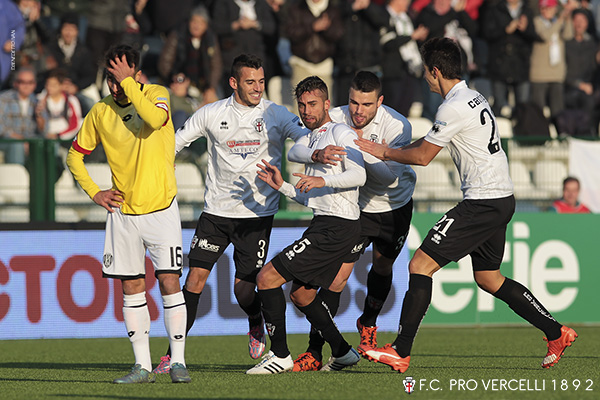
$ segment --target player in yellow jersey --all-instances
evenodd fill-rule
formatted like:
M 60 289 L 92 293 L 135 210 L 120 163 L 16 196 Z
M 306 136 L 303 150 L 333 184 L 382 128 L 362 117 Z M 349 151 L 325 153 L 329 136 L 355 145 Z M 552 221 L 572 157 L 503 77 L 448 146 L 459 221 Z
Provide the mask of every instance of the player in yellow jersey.
M 138 82 L 142 72 L 138 69 L 140 55 L 138 51 L 127 45 L 118 45 L 111 48 L 105 55 L 107 79 L 111 95 L 106 97 L 92 107 L 72 145 L 67 160 L 67 165 L 78 182 L 94 202 L 108 210 L 103 261 L 103 275 L 108 278 L 121 279 L 124 297 L 123 314 L 128 335 L 132 344 L 135 357 L 135 365 L 130 373 L 113 381 L 116 383 L 139 383 L 154 382 L 149 345 L 150 316 L 146 302 L 145 285 L 145 255 L 147 250 L 152 261 L 163 301 L 165 324 L 172 351 L 171 378 L 173 382 L 191 382 L 184 360 L 186 313 L 185 301 L 179 285 L 183 262 L 181 227 L 177 202 L 174 169 L 175 142 L 173 125 L 170 116 L 168 89 L 158 85 L 145 85 Z M 113 187 L 102 191 L 90 177 L 84 165 L 84 156 L 90 154 L 100 142 L 104 148 L 112 174 Z

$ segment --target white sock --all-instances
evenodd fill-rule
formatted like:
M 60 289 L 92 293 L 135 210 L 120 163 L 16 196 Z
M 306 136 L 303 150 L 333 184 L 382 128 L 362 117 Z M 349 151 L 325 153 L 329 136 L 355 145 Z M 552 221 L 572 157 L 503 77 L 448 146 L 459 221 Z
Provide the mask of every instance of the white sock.
M 149 343 L 149 333 L 151 322 L 146 300 L 145 292 L 132 295 L 124 295 L 124 301 L 123 314 L 126 327 L 129 338 L 132 344 L 136 364 L 140 364 L 145 370 L 152 371 L 152 367 Z
M 184 355 L 187 317 L 187 312 L 183 292 L 179 292 L 174 294 L 162 296 L 164 311 L 164 319 L 167 335 L 168 333 L 171 352 L 171 363 L 180 363 L 185 365 L 185 359 Z

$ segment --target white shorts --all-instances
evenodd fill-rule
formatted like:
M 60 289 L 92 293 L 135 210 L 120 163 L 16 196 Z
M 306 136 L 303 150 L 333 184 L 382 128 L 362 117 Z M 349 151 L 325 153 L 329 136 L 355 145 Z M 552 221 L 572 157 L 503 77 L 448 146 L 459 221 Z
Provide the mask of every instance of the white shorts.
M 176 273 L 181 275 L 183 263 L 182 238 L 180 216 L 176 199 L 172 203 L 167 209 L 144 215 L 127 215 L 122 213 L 120 209 L 115 209 L 114 213 L 108 213 L 106 225 L 104 253 L 103 260 L 103 276 L 118 279 L 133 279 L 145 277 L 145 257 L 147 249 L 155 271 L 155 275 L 162 273 Z

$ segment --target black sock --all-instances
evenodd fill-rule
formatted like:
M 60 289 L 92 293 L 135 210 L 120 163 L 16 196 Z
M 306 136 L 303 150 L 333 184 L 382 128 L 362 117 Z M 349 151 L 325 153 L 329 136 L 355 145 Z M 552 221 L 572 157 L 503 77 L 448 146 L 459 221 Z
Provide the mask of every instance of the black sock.
M 398 335 L 393 345 L 397 353 L 402 357 L 406 357 L 410 355 L 413 342 L 421 322 L 425 315 L 431 301 L 432 289 L 432 278 L 428 276 L 419 274 L 410 274 L 408 290 L 405 295 L 402 308 Z
M 261 312 L 261 304 L 260 297 L 256 294 L 251 304 L 247 305 L 239 304 L 242 309 L 248 316 L 249 325 L 250 331 L 254 327 L 262 324 L 263 320 Z
M 312 326 L 309 336 L 309 345 L 307 351 L 311 353 L 318 361 L 322 361 L 322 351 L 325 341 L 317 329 Z M 336 316 L 339 306 L 341 293 L 337 292 L 333 292 L 327 289 L 321 288 L 319 291 L 319 295 L 323 301 L 328 307 L 332 317 Z
M 308 305 L 303 307 L 297 306 L 297 308 L 305 314 L 309 322 L 319 331 L 326 342 L 330 344 L 332 353 L 332 356 L 337 357 L 343 356 L 349 351 L 351 347 L 345 340 L 335 324 L 327 306 L 323 301 L 318 293 L 314 300 Z
M 271 343 L 270 349 L 277 357 L 284 358 L 290 354 L 287 344 L 286 329 L 286 320 L 285 316 L 286 304 L 283 288 L 279 287 L 274 289 L 258 290 L 258 296 L 262 303 L 262 311 Z
M 561 335 L 561 329 L 562 325 L 558 323 L 525 286 L 507 277 L 501 287 L 493 295 L 506 303 L 514 312 L 537 328 L 544 332 L 548 340 L 557 340 Z
M 187 314 L 186 331 L 186 336 L 192 327 L 194 323 L 196 318 L 199 300 L 201 293 L 197 293 L 189 292 L 185 286 L 184 286 L 182 290 L 186 305 Z M 170 356 L 171 354 L 171 350 L 169 346 L 166 354 Z
M 391 289 L 393 275 L 391 274 L 386 276 L 378 274 L 372 267 L 368 274 L 367 285 L 367 296 L 364 303 L 364 311 L 360 318 L 360 321 L 363 326 L 376 326 L 376 320 Z

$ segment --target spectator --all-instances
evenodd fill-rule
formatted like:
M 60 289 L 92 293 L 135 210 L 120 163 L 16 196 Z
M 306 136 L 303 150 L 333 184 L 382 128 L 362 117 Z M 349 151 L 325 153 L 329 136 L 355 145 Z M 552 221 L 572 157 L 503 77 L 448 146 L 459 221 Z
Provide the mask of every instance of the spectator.
M 424 25 L 429 31 L 429 34 L 425 40 L 436 37 L 448 37 L 457 41 L 462 51 L 465 61 L 465 65 L 470 69 L 474 69 L 474 61 L 472 49 L 473 43 L 471 38 L 475 36 L 477 28 L 476 24 L 465 10 L 466 4 L 466 0 L 461 0 L 454 2 L 451 0 L 432 0 L 431 4 L 422 9 L 415 21 L 416 26 Z M 441 98 L 430 91 L 425 80 L 422 80 L 421 90 L 423 98 L 423 117 L 434 120 L 437 109 L 442 102 Z
M 542 109 L 548 105 L 550 111 L 551 121 L 554 122 L 559 113 L 564 109 L 564 83 L 566 75 L 565 42 L 573 38 L 573 25 L 570 17 L 571 11 L 577 7 L 577 3 L 573 0 L 568 0 L 560 14 L 558 12 L 558 0 L 539 0 L 540 15 L 533 18 L 536 32 L 541 40 L 533 44 L 530 69 L 531 93 L 531 101 Z
M 87 0 L 43 0 L 43 22 L 49 30 L 54 32 L 59 31 L 61 23 L 62 17 L 68 13 L 77 15 L 79 29 L 78 34 L 78 38 L 81 42 L 85 42 L 88 22 L 87 16 L 90 6 L 91 1 Z
M 102 68 L 104 54 L 112 44 L 120 43 L 126 28 L 125 18 L 130 12 L 130 2 L 122 0 L 96 0 L 90 3 L 88 22 L 88 30 L 86 44 L 91 51 L 92 59 L 98 68 Z
M 274 33 L 276 28 L 275 21 L 271 9 L 265 0 L 220 0 L 213 3 L 213 19 L 219 22 L 213 26 L 218 36 L 222 59 L 223 70 L 221 85 L 223 96 L 228 96 L 232 94 L 232 90 L 229 84 L 230 71 L 228 69 L 233 63 L 233 59 L 241 53 L 251 53 L 265 60 L 265 37 Z
M 483 17 L 482 30 L 482 35 L 489 43 L 489 59 L 487 67 L 492 84 L 492 91 L 494 99 L 493 110 L 495 115 L 509 117 L 513 114 L 508 102 L 508 94 L 509 90 L 513 91 L 516 104 L 525 103 L 529 100 L 530 87 L 529 78 L 531 51 L 534 42 L 537 37 L 533 23 L 533 13 L 525 0 L 502 0 L 497 4 L 491 7 Z
M 100 100 L 98 89 L 95 84 L 96 76 L 96 67 L 93 62 L 93 57 L 87 47 L 78 39 L 79 29 L 78 25 L 79 21 L 79 15 L 72 13 L 66 13 L 61 18 L 59 34 L 56 40 L 49 44 L 49 49 L 50 53 L 56 61 L 57 66 L 65 71 L 66 74 L 63 85 L 69 95 L 77 96 L 82 105 L 86 113 L 94 103 Z
M 40 16 L 41 10 L 41 5 L 39 0 L 19 0 L 17 4 L 25 22 L 26 27 L 24 41 L 20 49 L 16 54 L 16 67 L 19 68 L 26 66 L 31 66 L 36 71 L 38 79 L 44 76 L 49 69 L 56 67 L 56 63 L 49 53 L 47 46 L 51 37 L 51 32 L 41 20 Z
M 282 23 L 288 19 L 288 7 L 286 5 L 286 0 L 266 0 L 271 10 L 275 25 L 275 28 L 272 34 L 265 35 L 265 58 L 264 63 L 267 82 L 274 76 L 280 76 L 284 75 L 284 70 L 279 52 L 280 40 L 282 36 Z
M 290 5 L 287 21 L 284 28 L 286 37 L 290 40 L 292 56 L 288 60 L 292 71 L 291 82 L 292 90 L 301 81 L 308 76 L 317 75 L 322 79 L 329 88 L 333 88 L 333 73 L 336 44 L 344 34 L 344 28 L 342 18 L 338 8 L 330 0 L 302 0 Z
M 190 95 L 189 90 L 191 82 L 189 78 L 183 73 L 177 73 L 172 76 L 169 86 L 172 115 L 172 119 L 175 130 L 179 129 L 185 122 L 196 110 L 202 106 L 201 100 Z
M 344 34 L 337 44 L 338 44 L 335 60 L 335 64 L 338 70 L 335 88 L 334 105 L 346 104 L 351 82 L 356 72 L 362 70 L 381 72 L 381 48 L 379 44 L 379 30 L 388 26 L 389 18 L 384 8 L 374 3 L 370 0 L 344 0 L 338 6 L 341 10 L 344 27 Z
M 63 84 L 66 78 L 66 73 L 58 68 L 49 72 L 48 76 L 45 83 L 45 91 L 38 96 L 38 112 L 45 112 L 47 115 L 47 126 L 45 134 L 46 138 L 53 139 L 68 140 L 73 139 L 79 130 L 83 121 L 81 107 L 78 99 L 64 90 Z M 71 145 L 70 141 L 64 147 L 67 151 Z M 66 160 L 66 150 L 64 155 Z
M 560 213 L 592 213 L 585 205 L 581 204 L 578 200 L 580 189 L 580 183 L 578 179 L 574 177 L 566 177 L 563 182 L 563 195 L 561 199 L 554 201 L 549 211 Z
M 11 71 L 15 70 L 15 52 L 20 49 L 23 43 L 25 35 L 25 22 L 18 8 L 14 2 L 10 0 L 0 0 L 0 90 L 2 90 L 7 82 Z
M 196 91 L 193 96 L 201 99 L 201 103 L 206 104 L 216 101 L 219 97 L 217 92 L 220 84 L 221 74 L 223 70 L 220 50 L 216 34 L 209 28 L 210 20 L 207 10 L 201 6 L 192 11 L 189 22 L 186 26 L 186 30 L 169 34 L 161 52 L 158 69 L 163 79 L 168 81 L 169 77 L 182 73 L 187 77 L 191 84 L 191 90 Z
M 26 67 L 17 71 L 14 83 L 14 89 L 7 90 L 0 94 L 0 136 L 4 139 L 10 138 L 15 139 L 24 139 L 37 137 L 44 133 L 46 116 L 36 108 L 37 102 L 34 92 L 36 85 L 36 78 L 33 69 Z M 27 143 L 16 142 L 14 143 L 0 143 L 0 150 L 4 151 L 5 162 L 25 165 L 27 150 L 28 148 Z
M 391 107 L 403 115 L 408 116 L 412 104 L 418 92 L 419 84 L 417 80 L 422 74 L 422 63 L 418 48 L 417 41 L 423 41 L 428 34 L 428 29 L 421 25 L 415 29 L 412 20 L 408 14 L 409 0 L 388 0 L 387 10 L 390 16 L 390 22 L 389 27 L 382 30 L 380 41 L 383 53 L 382 60 L 382 70 L 383 74 L 382 85 L 385 104 Z
M 588 32 L 588 19 L 584 12 L 579 9 L 573 12 L 572 16 L 574 32 L 574 38 L 565 43 L 566 58 L 565 101 L 565 111 L 558 116 L 557 123 L 558 134 L 565 133 L 575 136 L 591 136 L 596 132 L 592 125 L 591 117 L 595 106 L 593 80 L 598 65 L 596 60 L 597 42 Z

